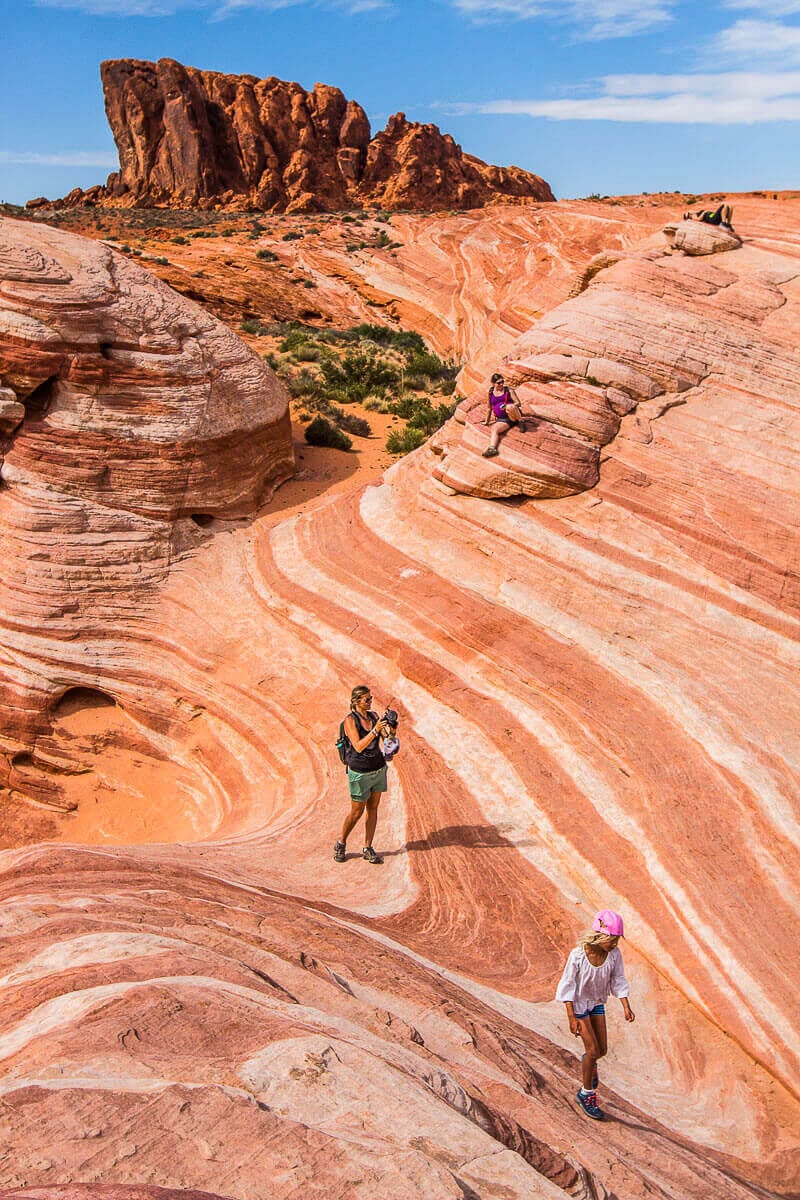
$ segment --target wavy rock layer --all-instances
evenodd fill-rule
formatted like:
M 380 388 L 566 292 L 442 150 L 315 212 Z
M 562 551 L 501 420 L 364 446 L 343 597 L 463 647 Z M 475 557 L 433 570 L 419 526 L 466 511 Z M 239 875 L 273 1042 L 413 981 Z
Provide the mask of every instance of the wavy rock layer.
M 642 400 L 605 447 L 596 487 L 552 501 L 512 504 L 453 494 L 432 479 L 440 457 L 429 447 L 394 467 L 381 484 L 287 517 L 228 528 L 176 556 L 144 611 L 131 612 L 113 639 L 87 622 L 69 649 L 71 682 L 107 691 L 105 785 L 128 789 L 115 722 L 157 745 L 181 777 L 160 805 L 196 823 L 196 843 L 119 848 L 103 829 L 101 796 L 93 847 L 24 846 L 3 855 L 0 957 L 6 1188 L 80 1181 L 196 1188 L 245 1199 L 268 1196 L 531 1197 L 741 1197 L 792 1192 L 798 1172 L 797 966 L 790 936 L 798 921 L 797 656 L 798 361 L 796 345 L 800 238 L 773 230 L 769 246 L 749 243 L 712 261 L 728 285 L 708 276 L 710 259 L 630 257 L 603 271 L 541 331 L 588 355 L 599 323 L 608 362 L 626 363 L 663 385 L 699 364 L 681 404 L 651 415 L 663 399 Z M 575 1110 L 576 1049 L 551 998 L 564 956 L 592 910 L 603 903 L 624 911 L 636 1024 L 609 1010 L 611 1052 L 601 1066 L 601 1097 L 611 1119 L 598 1128 Z M 401 713 L 403 739 L 378 827 L 384 867 L 330 859 L 345 804 L 342 770 L 331 743 L 351 686 L 363 678 Z M 60 719 L 74 738 L 98 728 L 79 694 Z M 35 672 L 52 687 L 64 668 L 65 644 L 52 639 Z M 686 325 L 683 356 L 670 361 L 671 327 Z M 518 346 L 531 356 L 547 353 L 534 329 Z M 748 317 L 750 372 L 740 356 L 743 314 Z M 57 819 L 53 835 L 68 838 L 71 815 Z M 584 308 L 596 293 L 606 295 L 601 315 Z
M 69 715 L 70 701 L 54 709 L 70 688 L 84 686 L 84 637 L 108 639 L 93 674 L 94 704 L 111 705 L 107 692 L 117 681 L 111 662 L 125 659 L 126 628 L 141 618 L 148 597 L 167 576 L 174 555 L 203 536 L 201 528 L 215 517 L 240 517 L 252 512 L 293 470 L 286 394 L 262 361 L 218 321 L 121 256 L 99 244 L 28 223 L 4 220 L 0 222 L 0 375 L 9 420 L 0 442 L 0 522 L 4 567 L 0 581 L 0 622 L 3 649 L 0 664 L 0 783 L 26 797 L 64 806 L 64 779 L 83 767 L 70 748 L 71 734 L 53 739 L 53 719 Z M 137 689 L 135 662 L 122 673 L 129 694 Z
M 364 109 L 336 88 L 319 83 L 308 93 L 297 83 L 197 70 L 168 59 L 153 62 L 125 59 L 103 62 L 101 69 L 106 111 L 120 157 L 120 170 L 110 176 L 106 187 L 70 193 L 67 203 L 94 203 L 111 199 L 134 205 L 251 208 L 290 212 L 335 211 L 368 203 L 400 208 L 480 207 L 494 200 L 515 197 L 553 202 L 554 196 L 544 179 L 515 167 L 498 168 L 464 153 L 454 140 L 431 124 L 409 123 L 402 112 L 392 117 L 384 130 L 373 138 Z

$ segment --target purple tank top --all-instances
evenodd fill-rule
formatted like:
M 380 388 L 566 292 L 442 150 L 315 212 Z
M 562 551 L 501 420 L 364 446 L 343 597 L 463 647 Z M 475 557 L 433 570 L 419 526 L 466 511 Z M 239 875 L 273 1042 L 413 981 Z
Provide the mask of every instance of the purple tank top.
M 510 402 L 510 394 L 508 388 L 504 388 L 502 394 L 496 395 L 493 388 L 490 391 L 489 398 L 493 413 L 496 419 L 504 419 L 506 407 Z

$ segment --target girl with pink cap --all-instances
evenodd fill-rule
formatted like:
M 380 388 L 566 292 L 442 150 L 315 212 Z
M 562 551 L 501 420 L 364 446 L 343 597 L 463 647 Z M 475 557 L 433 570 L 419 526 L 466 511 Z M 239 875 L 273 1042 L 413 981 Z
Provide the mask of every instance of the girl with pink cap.
M 603 1111 L 598 1107 L 596 1091 L 598 1084 L 597 1061 L 607 1053 L 607 1034 L 605 1012 L 605 1002 L 611 994 L 620 998 L 626 1021 L 633 1021 L 635 1017 L 628 1000 L 629 989 L 618 944 L 619 938 L 624 936 L 623 918 L 612 910 L 601 910 L 594 918 L 591 932 L 585 934 L 570 954 L 556 992 L 556 999 L 565 1002 L 570 1032 L 582 1038 L 584 1049 L 582 1060 L 582 1085 L 575 1098 L 583 1111 L 594 1120 L 603 1120 Z

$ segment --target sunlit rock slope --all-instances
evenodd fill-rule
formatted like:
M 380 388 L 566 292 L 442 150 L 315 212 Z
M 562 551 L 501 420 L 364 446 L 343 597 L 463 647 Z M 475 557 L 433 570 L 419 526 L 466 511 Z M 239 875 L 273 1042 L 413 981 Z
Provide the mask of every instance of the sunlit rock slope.
M 16 707 L 76 686 L 50 728 L 88 767 L 74 814 L 48 817 L 48 837 L 66 839 L 72 822 L 89 846 L 29 844 L 37 796 L 17 800 L 18 844 L 1 858 L 3 1186 L 21 1189 L 70 1182 L 196 1188 L 222 1196 L 256 1197 L 752 1197 L 796 1191 L 798 1122 L 795 930 L 798 919 L 798 525 L 800 218 L 787 205 L 782 226 L 712 259 L 636 252 L 595 275 L 584 289 L 522 337 L 513 355 L 597 355 L 658 381 L 663 394 L 641 398 L 601 450 L 598 482 L 559 500 L 498 501 L 456 494 L 437 480 L 442 447 L 426 446 L 373 486 L 281 518 L 210 522 L 113 629 L 76 617 L 76 636 L 22 670 L 42 641 L 17 644 Z M 575 1109 L 576 1051 L 552 994 L 566 952 L 601 903 L 624 912 L 636 1024 L 609 1010 L 611 1052 L 602 1065 L 601 1096 L 610 1120 L 594 1126 Z M 343 772 L 332 743 L 352 685 L 363 680 L 401 712 L 402 739 L 376 837 L 385 865 L 331 859 L 345 804 Z M 115 796 L 157 810 L 135 846 L 115 846 L 102 821 Z M 137 792 L 133 767 L 139 744 L 156 745 L 173 774 Z M 4 545 L 9 513 L 27 511 L 27 497 L 0 490 Z M 62 568 L 81 595 L 79 567 Z M 78 826 L 89 804 L 96 821 Z

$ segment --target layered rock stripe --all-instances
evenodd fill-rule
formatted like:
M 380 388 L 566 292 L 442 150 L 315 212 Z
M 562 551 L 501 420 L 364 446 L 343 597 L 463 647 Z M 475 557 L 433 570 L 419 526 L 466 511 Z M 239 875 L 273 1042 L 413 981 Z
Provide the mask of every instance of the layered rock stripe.
M 23 643 L 4 670 L 42 721 L 67 684 L 106 692 L 137 736 L 183 771 L 161 806 L 197 815 L 194 845 L 18 847 L 3 855 L 4 1096 L 9 1123 L 6 1188 L 82 1180 L 200 1188 L 221 1195 L 470 1195 L 742 1196 L 791 1190 L 797 1170 L 797 1047 L 791 931 L 797 919 L 796 523 L 798 220 L 784 226 L 714 259 L 636 252 L 604 270 L 542 325 L 548 346 L 525 334 L 513 354 L 597 357 L 655 380 L 686 373 L 687 311 L 701 371 L 676 406 L 641 398 L 603 449 L 596 486 L 557 500 L 516 504 L 454 494 L 434 479 L 442 457 L 430 446 L 393 467 L 381 483 L 287 519 L 207 526 L 112 632 L 73 612 L 70 638 L 48 627 L 35 661 L 36 688 L 23 670 L 33 643 Z M 602 1065 L 603 1103 L 612 1119 L 598 1129 L 574 1109 L 577 1057 L 552 994 L 564 957 L 593 910 L 602 904 L 626 914 L 625 954 L 639 1020 L 629 1028 L 610 1009 L 611 1053 Z M 381 870 L 329 857 L 347 800 L 333 738 L 351 687 L 362 679 L 402 713 L 404 749 L 394 764 L 375 843 L 388 854 Z M 72 762 L 97 770 L 96 749 L 71 733 Z M 14 480 L 0 494 L 0 512 L 24 505 Z M 110 723 L 103 752 L 132 753 Z

